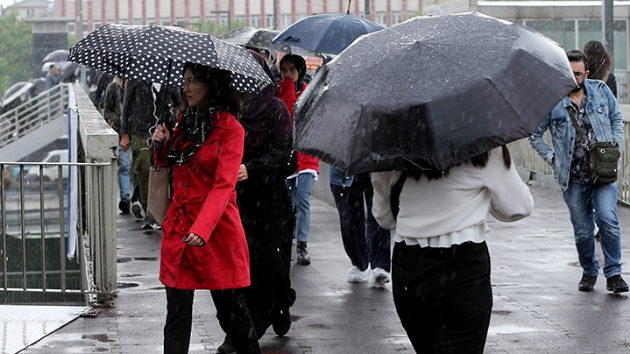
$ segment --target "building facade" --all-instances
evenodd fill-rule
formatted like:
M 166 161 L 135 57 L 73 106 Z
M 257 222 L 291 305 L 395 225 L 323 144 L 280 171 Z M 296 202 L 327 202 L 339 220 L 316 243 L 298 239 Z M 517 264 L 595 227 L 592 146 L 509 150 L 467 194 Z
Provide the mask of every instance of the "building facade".
M 241 21 L 252 27 L 274 28 L 280 30 L 305 17 L 322 13 L 344 13 L 348 11 L 358 16 L 363 17 L 387 27 L 405 20 L 415 15 L 422 7 L 422 0 L 242 0 L 93 0 L 89 1 L 55 0 L 54 17 L 69 19 L 69 30 L 78 32 L 78 19 L 82 17 L 84 25 L 83 31 L 89 32 L 106 23 L 115 23 L 145 25 L 149 24 L 189 26 L 196 19 L 214 20 L 227 25 L 229 17 L 232 21 Z

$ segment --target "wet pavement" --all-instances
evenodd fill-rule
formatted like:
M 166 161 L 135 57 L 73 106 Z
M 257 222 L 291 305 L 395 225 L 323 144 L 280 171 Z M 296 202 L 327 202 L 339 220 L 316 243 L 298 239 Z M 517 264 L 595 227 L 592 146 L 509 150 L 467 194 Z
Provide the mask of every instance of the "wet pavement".
M 532 186 L 536 207 L 533 215 L 514 224 L 490 220 L 491 231 L 487 238 L 491 256 L 494 308 L 485 352 L 489 354 L 548 353 L 630 353 L 630 296 L 614 295 L 605 290 L 605 278 L 601 274 L 594 291 L 589 293 L 578 292 L 577 285 L 582 273 L 577 260 L 568 213 L 559 191 Z M 306 353 L 339 354 L 344 353 L 403 354 L 414 353 L 394 310 L 390 284 L 383 289 L 372 288 L 369 283 L 351 284 L 346 282 L 347 272 L 351 266 L 343 250 L 336 209 L 314 198 L 312 205 L 312 221 L 308 247 L 313 263 L 309 266 L 293 266 L 292 279 L 298 300 L 291 310 L 294 324 L 286 337 L 276 337 L 271 330 L 260 340 L 264 354 Z M 141 223 L 129 214 L 118 218 L 118 270 L 119 292 L 111 308 L 102 308 L 96 317 L 79 317 L 19 353 L 162 353 L 162 328 L 165 317 L 165 291 L 157 278 L 159 267 L 160 232 L 144 232 L 139 230 Z M 190 353 L 214 353 L 225 337 L 218 325 L 209 291 L 197 291 Z M 620 206 L 619 213 L 622 230 L 623 260 L 630 259 L 630 208 Z M 630 269 L 624 269 L 623 276 L 630 281 Z M 598 246 L 598 259 L 603 259 Z

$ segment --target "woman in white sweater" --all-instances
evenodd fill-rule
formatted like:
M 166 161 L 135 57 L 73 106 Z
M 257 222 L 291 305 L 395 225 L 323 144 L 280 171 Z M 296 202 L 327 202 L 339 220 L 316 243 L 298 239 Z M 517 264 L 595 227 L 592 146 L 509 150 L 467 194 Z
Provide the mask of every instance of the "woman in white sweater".
M 392 205 L 390 198 L 392 190 L 403 172 L 383 172 L 371 173 L 374 190 L 373 214 L 382 227 L 395 230 L 391 272 L 394 301 L 398 315 L 417 353 L 483 353 L 492 310 L 492 293 L 490 279 L 490 259 L 485 239 L 488 212 L 501 221 L 515 221 L 530 215 L 533 209 L 533 199 L 527 186 L 523 183 L 512 164 L 507 147 L 503 146 L 474 157 L 445 171 L 409 171 L 402 187 L 398 204 Z M 396 219 L 391 208 L 400 208 Z

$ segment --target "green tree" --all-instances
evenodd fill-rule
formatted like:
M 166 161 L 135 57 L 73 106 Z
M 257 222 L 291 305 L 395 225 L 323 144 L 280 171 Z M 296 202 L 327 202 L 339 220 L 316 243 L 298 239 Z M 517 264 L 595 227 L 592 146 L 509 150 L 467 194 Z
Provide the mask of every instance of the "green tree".
M 4 93 L 9 86 L 20 81 L 26 81 L 31 78 L 33 73 L 32 62 L 33 53 L 32 24 L 25 21 L 21 20 L 16 12 L 0 16 L 0 94 Z
M 219 24 L 218 26 L 214 20 L 210 21 L 201 19 L 193 21 L 192 22 L 190 29 L 197 32 L 209 34 L 212 36 L 217 37 L 228 32 L 228 26 Z M 244 21 L 235 21 L 231 23 L 231 31 L 248 26 Z

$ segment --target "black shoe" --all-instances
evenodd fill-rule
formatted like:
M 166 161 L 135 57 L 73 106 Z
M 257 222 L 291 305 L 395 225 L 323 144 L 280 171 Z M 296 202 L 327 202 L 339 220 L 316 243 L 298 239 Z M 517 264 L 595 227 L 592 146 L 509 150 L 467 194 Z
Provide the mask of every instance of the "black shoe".
M 279 336 L 283 336 L 287 334 L 291 326 L 291 316 L 289 310 L 285 309 L 280 311 L 272 325 L 275 334 Z
M 149 216 L 146 216 L 144 219 L 143 225 L 141 227 L 142 230 L 148 230 L 161 229 L 161 228 L 153 218 Z
M 595 283 L 596 285 L 597 276 L 590 276 L 584 273 L 583 274 L 582 278 L 579 283 L 578 287 L 580 291 L 592 291 L 594 288 Z
M 305 242 L 298 242 L 297 245 L 297 264 L 300 265 L 310 265 L 311 262 L 310 257 L 307 252 L 307 243 Z
M 125 215 L 130 213 L 130 206 L 131 204 L 129 200 L 127 199 L 121 199 L 118 205 L 119 208 L 121 212 L 121 214 Z
M 223 343 L 217 348 L 217 353 L 224 354 L 232 354 L 236 353 L 235 347 L 228 336 L 226 336 Z
M 629 288 L 628 284 L 624 281 L 620 275 L 615 275 L 608 278 L 607 279 L 607 283 L 606 287 L 608 291 L 611 291 L 615 293 L 628 292 Z

